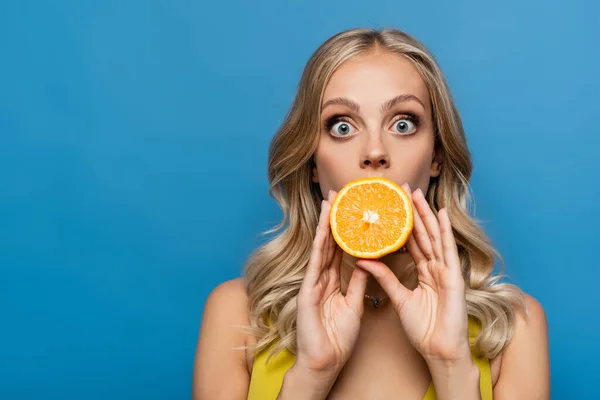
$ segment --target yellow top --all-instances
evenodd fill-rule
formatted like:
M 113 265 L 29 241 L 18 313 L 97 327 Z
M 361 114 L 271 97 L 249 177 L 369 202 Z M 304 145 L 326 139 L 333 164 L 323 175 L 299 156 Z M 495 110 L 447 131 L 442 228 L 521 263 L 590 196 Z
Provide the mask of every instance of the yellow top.
M 281 388 L 286 371 L 295 363 L 295 355 L 287 349 L 273 356 L 267 365 L 266 361 L 269 353 L 273 346 L 262 351 L 255 356 L 248 395 L 248 400 L 275 400 Z M 482 357 L 478 357 L 472 352 L 472 357 L 480 371 L 480 390 L 482 400 L 492 400 L 492 382 L 489 359 Z M 471 343 L 474 340 L 480 328 L 478 324 L 469 317 L 469 334 Z M 431 382 L 423 400 L 436 400 L 435 390 Z

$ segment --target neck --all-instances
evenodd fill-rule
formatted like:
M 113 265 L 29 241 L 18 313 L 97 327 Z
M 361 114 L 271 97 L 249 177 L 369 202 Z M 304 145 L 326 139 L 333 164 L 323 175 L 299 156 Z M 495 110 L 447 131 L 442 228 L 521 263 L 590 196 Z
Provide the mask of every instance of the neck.
M 416 269 L 412 258 L 408 252 L 403 253 L 393 253 L 383 257 L 380 259 L 394 274 L 403 285 L 411 290 L 416 288 L 418 282 Z M 340 281 L 342 292 L 345 293 L 357 259 L 344 253 L 340 269 L 342 277 Z M 386 297 L 388 296 L 381 286 L 373 276 L 369 275 L 365 294 L 370 296 L 379 297 Z

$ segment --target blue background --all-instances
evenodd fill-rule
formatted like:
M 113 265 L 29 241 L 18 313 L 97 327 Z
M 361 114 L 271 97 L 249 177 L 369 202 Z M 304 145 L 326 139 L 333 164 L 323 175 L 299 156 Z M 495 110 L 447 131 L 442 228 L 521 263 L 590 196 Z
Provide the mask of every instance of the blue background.
M 543 304 L 549 317 L 553 399 L 591 398 L 597 394 L 592 380 L 598 376 L 598 261 L 597 216 L 599 128 L 597 123 L 600 61 L 597 1 L 507 1 L 493 5 L 464 0 L 448 2 L 352 1 L 255 2 L 131 1 L 1 2 L 0 12 L 0 399 L 190 399 L 193 359 L 203 304 L 210 290 L 220 282 L 238 276 L 245 258 L 263 240 L 258 234 L 278 222 L 281 213 L 267 195 L 266 162 L 268 142 L 289 107 L 306 59 L 326 38 L 344 29 L 358 26 L 402 28 L 431 48 L 446 74 L 463 117 L 475 163 L 472 183 L 479 217 L 505 260 L 509 277 Z

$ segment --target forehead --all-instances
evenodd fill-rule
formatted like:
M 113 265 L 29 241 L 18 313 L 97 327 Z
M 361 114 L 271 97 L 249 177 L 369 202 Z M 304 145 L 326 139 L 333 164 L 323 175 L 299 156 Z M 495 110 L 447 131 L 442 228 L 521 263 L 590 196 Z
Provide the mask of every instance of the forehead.
M 378 107 L 384 102 L 400 94 L 412 94 L 416 96 L 429 108 L 429 94 L 426 86 L 420 74 L 410 61 L 402 56 L 386 52 L 370 52 L 370 53 L 358 56 L 343 63 L 332 75 L 325 89 L 323 96 L 323 104 L 330 99 L 338 97 L 347 97 L 365 107 L 371 106 Z

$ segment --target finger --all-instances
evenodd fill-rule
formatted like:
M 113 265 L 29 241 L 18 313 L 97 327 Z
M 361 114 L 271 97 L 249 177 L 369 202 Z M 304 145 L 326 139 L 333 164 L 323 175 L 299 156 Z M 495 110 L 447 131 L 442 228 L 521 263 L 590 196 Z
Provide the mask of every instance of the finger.
M 343 254 L 343 250 L 336 244 L 333 257 L 329 267 L 329 275 L 330 281 L 332 285 L 332 288 L 340 288 L 340 271 Z
M 378 260 L 360 259 L 356 265 L 365 270 L 375 277 L 375 278 L 387 294 L 398 310 L 402 307 L 411 292 L 411 291 L 401 284 L 397 277 L 392 272 L 384 263 Z
M 416 264 L 420 263 L 422 261 L 427 261 L 427 259 L 419 247 L 414 237 L 414 232 L 411 232 L 408 239 L 406 244 L 409 252 L 413 259 Z M 404 190 L 408 193 L 411 198 L 412 196 L 412 192 L 409 184 L 405 182 L 402 186 Z M 414 229 L 414 216 L 413 218 L 413 231 Z M 411 201 L 412 204 L 412 198 Z M 414 209 L 414 204 L 413 207 Z
M 313 241 L 311 253 L 302 287 L 311 288 L 317 284 L 323 268 L 324 250 L 325 239 L 327 235 L 325 226 L 328 222 L 329 214 L 329 205 L 327 201 L 323 200 L 315 237 Z
M 413 192 L 413 203 L 415 211 L 413 218 L 413 228 L 412 235 L 421 252 L 427 260 L 431 260 L 435 259 L 435 256 L 430 238 L 420 214 L 416 206 L 415 194 Z
M 322 255 L 323 253 L 322 261 L 321 270 L 327 265 L 326 262 L 328 258 L 328 254 L 330 242 L 329 240 L 330 234 L 329 216 L 331 204 L 327 200 L 323 200 L 321 207 L 321 212 L 319 218 L 317 229 L 322 231 L 324 236 L 323 240 L 322 249 Z
M 411 234 L 408 239 L 407 246 L 408 250 L 412 257 L 416 268 L 419 281 L 425 283 L 430 284 L 431 280 L 431 276 L 429 272 L 427 267 L 429 263 L 429 259 L 425 256 L 419 247 L 417 243 L 413 234 Z
M 424 194 L 420 189 L 416 195 L 416 205 L 420 214 L 421 218 L 428 233 L 428 235 L 432 244 L 432 248 L 437 260 L 444 262 L 443 245 L 442 246 L 441 232 L 438 219 L 432 210 L 427 201 Z
M 367 283 L 368 275 L 366 271 L 358 267 L 354 267 L 345 296 L 346 302 L 359 316 L 362 316 L 364 312 L 364 300 Z
M 416 264 L 419 264 L 423 262 L 427 262 L 428 258 L 424 255 L 416 241 L 414 234 L 411 234 L 408 239 L 407 243 L 407 247 L 409 252 L 413 259 Z
M 324 268 L 326 268 L 331 265 L 333 258 L 334 258 L 337 244 L 334 239 L 331 233 L 332 232 L 328 232 L 325 245 L 326 247 L 326 255 L 324 263 Z
M 330 204 L 334 204 L 333 203 L 337 195 L 337 192 L 333 190 L 330 190 L 328 194 L 328 202 L 329 200 Z
M 321 269 L 322 271 L 330 265 L 334 250 L 333 244 L 334 240 L 333 239 L 328 225 L 325 229 L 325 236 L 323 247 L 323 260 L 322 264 L 323 264 Z
M 452 269 L 457 268 L 460 272 L 460 259 L 458 253 L 458 249 L 453 232 L 447 208 L 442 208 L 438 214 L 440 225 L 443 247 L 445 263 L 448 268 Z
M 325 259 L 325 264 L 326 266 L 330 265 L 334 256 L 335 251 L 337 244 L 334 239 L 331 233 L 331 229 L 330 225 L 329 214 L 326 222 L 327 232 L 327 237 L 325 245 L 327 249 L 327 255 Z M 337 194 L 338 193 L 334 191 L 330 191 L 328 195 L 328 202 L 331 208 L 331 206 Z
M 439 224 L 437 218 L 429 206 L 429 204 L 422 191 L 419 188 L 414 194 L 414 199 L 415 205 L 427 232 L 427 234 L 431 243 L 435 259 L 444 262 L 444 254 L 442 248 L 442 243 Z

